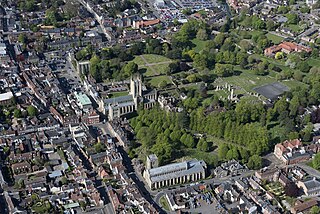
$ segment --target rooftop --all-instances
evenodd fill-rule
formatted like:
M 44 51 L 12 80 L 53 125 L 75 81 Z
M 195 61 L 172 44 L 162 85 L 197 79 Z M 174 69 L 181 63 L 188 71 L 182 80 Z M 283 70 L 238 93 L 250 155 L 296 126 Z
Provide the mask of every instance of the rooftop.
M 0 94 L 0 102 L 3 101 L 11 99 L 13 97 L 13 93 L 11 92 L 8 92 Z
M 199 161 L 195 159 L 193 159 L 193 160 L 181 162 L 182 163 L 175 163 L 155 168 L 149 169 L 150 179 L 152 182 L 156 182 L 173 178 L 180 177 L 191 174 L 203 172 L 206 167 L 206 163 L 202 160 Z
M 127 96 L 122 96 L 111 98 L 105 100 L 105 103 L 106 105 L 111 104 L 123 103 L 128 102 L 133 102 L 133 98 L 132 95 L 125 95 Z
M 254 88 L 253 90 L 260 94 L 268 99 L 273 100 L 277 99 L 278 97 L 279 96 L 283 94 L 284 92 L 289 91 L 289 88 L 286 86 L 278 82 L 276 82 L 274 83 L 268 84 L 263 86 Z
M 83 106 L 87 105 L 91 105 L 92 104 L 89 98 L 86 94 L 81 93 L 81 94 L 76 93 L 75 95 L 77 99 L 81 104 Z

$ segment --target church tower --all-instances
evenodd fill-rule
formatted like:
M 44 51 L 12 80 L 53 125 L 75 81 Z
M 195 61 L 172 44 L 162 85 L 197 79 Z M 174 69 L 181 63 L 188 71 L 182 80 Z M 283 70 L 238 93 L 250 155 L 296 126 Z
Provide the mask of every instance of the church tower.
M 131 77 L 130 82 L 130 93 L 134 98 L 137 97 L 142 97 L 142 75 L 140 74 L 135 74 Z

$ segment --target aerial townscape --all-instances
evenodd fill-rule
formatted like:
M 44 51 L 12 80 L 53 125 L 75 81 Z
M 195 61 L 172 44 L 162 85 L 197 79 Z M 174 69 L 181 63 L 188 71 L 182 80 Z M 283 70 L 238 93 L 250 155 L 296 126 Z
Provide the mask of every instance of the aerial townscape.
M 0 0 L 0 214 L 58 213 L 69 214 L 229 214 L 320 214 L 320 0 L 85 0 Z

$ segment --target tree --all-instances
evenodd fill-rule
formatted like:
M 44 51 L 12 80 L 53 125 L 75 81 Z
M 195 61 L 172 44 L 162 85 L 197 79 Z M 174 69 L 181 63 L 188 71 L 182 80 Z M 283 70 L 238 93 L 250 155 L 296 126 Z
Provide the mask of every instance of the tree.
M 59 13 L 58 13 L 57 9 L 52 7 L 53 8 L 48 9 L 46 12 L 46 21 L 45 19 L 46 24 L 51 25 L 52 25 L 56 26 L 58 22 L 63 20 Z
M 252 49 L 253 47 L 251 43 L 247 40 L 241 40 L 239 45 L 240 45 L 241 48 L 245 50 L 243 51 L 248 51 Z
M 313 168 L 317 169 L 318 171 L 320 168 L 320 153 L 317 153 L 314 158 L 313 157 L 312 164 Z
M 64 185 L 68 183 L 68 180 L 65 176 L 61 178 L 61 184 Z
M 166 71 L 167 76 L 168 75 L 176 73 L 180 71 L 180 66 L 179 64 L 181 63 L 177 62 L 171 62 L 168 67 Z
M 167 86 L 168 84 L 166 80 L 163 80 L 159 83 L 159 87 L 162 88 L 168 87 Z
M 132 61 L 130 62 L 124 66 L 123 70 L 124 74 L 124 77 L 129 77 L 133 74 L 137 73 L 138 71 L 138 65 L 134 62 Z
M 101 61 L 99 57 L 96 55 L 94 55 L 90 60 L 90 74 L 97 82 L 101 82 L 102 80 L 102 78 L 100 70 L 99 65 Z
M 22 113 L 20 109 L 14 109 L 14 113 L 13 114 L 15 118 L 21 118 L 22 117 Z
M 222 46 L 225 39 L 225 35 L 223 33 L 219 33 L 219 34 L 215 36 L 214 41 L 215 44 L 219 47 L 221 47 Z
M 100 142 L 99 142 L 94 145 L 94 146 L 96 153 L 100 153 L 104 151 L 105 151 L 104 145 Z
M 196 67 L 203 69 L 208 67 L 208 61 L 206 56 L 202 54 L 196 54 L 193 60 L 194 62 L 193 64 L 195 68 Z
M 275 24 L 272 20 L 268 20 L 266 24 L 266 27 L 268 31 L 272 31 L 275 30 Z
M 275 55 L 275 59 L 277 59 L 278 60 L 283 58 L 284 57 L 284 53 L 282 52 L 277 52 Z
M 313 206 L 310 211 L 310 214 L 319 214 L 320 212 L 320 207 L 318 206 Z
M 293 13 L 288 13 L 286 16 L 288 20 L 287 21 L 288 24 L 298 24 L 299 20 L 299 16 L 297 14 Z
M 159 162 L 160 165 L 167 163 L 172 157 L 173 150 L 172 146 L 169 142 L 168 138 L 164 135 L 158 135 L 156 142 L 156 143 L 151 149 L 151 151 L 157 155 Z
M 306 62 L 304 61 L 298 64 L 298 68 L 303 72 L 309 72 L 310 68 L 309 64 Z
M 208 35 L 205 29 L 202 29 L 200 28 L 197 33 L 196 38 L 197 36 L 197 39 L 204 41 L 208 39 Z
M 38 113 L 37 107 L 36 109 L 34 106 L 28 106 L 27 109 L 28 115 L 32 117 L 36 116 Z
M 217 76 L 222 77 L 230 76 L 234 74 L 233 66 L 229 64 L 221 64 L 217 63 L 215 67 L 214 72 Z
M 291 99 L 289 107 L 291 117 L 292 116 L 296 116 L 297 114 L 300 103 L 299 102 L 299 98 L 296 96 L 295 96 Z
M 262 159 L 261 157 L 257 155 L 254 155 L 250 157 L 247 165 L 250 169 L 252 169 L 256 170 L 262 168 Z
M 194 148 L 195 146 L 195 142 L 192 136 L 192 135 L 186 133 L 184 134 L 183 134 L 180 140 L 186 147 L 190 148 Z
M 228 145 L 223 143 L 224 144 L 220 144 L 218 148 L 218 156 L 220 160 L 225 160 L 226 158 L 226 156 L 229 150 Z
M 28 38 L 26 34 L 24 33 L 20 34 L 18 37 L 18 41 L 23 44 L 27 44 L 28 40 Z
M 198 141 L 197 148 L 199 150 L 205 152 L 209 151 L 210 147 L 209 149 L 209 145 L 207 141 L 203 138 L 202 138 Z

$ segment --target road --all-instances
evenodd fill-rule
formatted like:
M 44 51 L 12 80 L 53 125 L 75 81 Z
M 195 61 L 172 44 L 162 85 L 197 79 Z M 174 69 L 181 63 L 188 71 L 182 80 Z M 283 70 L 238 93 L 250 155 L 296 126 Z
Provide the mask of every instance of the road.
M 140 180 L 135 171 L 132 165 L 131 159 L 129 158 L 127 154 L 123 149 L 122 147 L 118 147 L 118 150 L 122 156 L 124 165 L 126 166 L 128 176 L 134 181 L 142 195 L 150 204 L 153 204 L 156 209 L 161 213 L 165 213 L 159 205 L 159 203 L 155 203 L 155 202 L 152 197 L 148 190 L 146 188 L 145 184 Z
M 106 188 L 105 184 L 100 180 L 102 179 L 97 179 L 98 176 L 97 176 L 96 172 L 94 172 L 92 167 L 89 161 L 83 154 L 76 145 L 72 145 L 73 150 L 80 158 L 85 169 L 89 170 L 89 174 L 94 175 L 94 179 L 92 179 L 97 190 L 99 191 L 100 195 L 104 202 L 104 206 L 103 210 L 108 214 L 115 214 L 115 212 L 107 194 Z
M 308 173 L 310 175 L 314 177 L 319 177 L 320 179 L 320 172 L 317 170 L 309 166 L 304 163 L 298 163 L 300 164 L 295 164 L 298 166 Z

